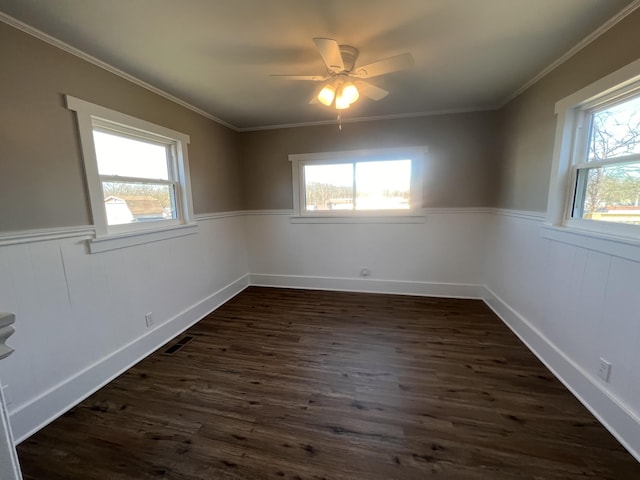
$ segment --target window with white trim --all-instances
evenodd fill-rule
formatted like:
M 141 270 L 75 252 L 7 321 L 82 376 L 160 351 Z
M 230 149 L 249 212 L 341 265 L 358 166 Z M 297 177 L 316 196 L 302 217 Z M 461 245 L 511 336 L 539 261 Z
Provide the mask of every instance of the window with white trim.
M 562 100 L 556 104 L 558 122 L 547 219 L 548 223 L 611 235 L 640 238 L 640 62 L 637 61 Z
M 416 214 L 422 207 L 422 166 L 425 147 L 409 148 L 345 151 L 290 155 L 294 184 L 294 214 L 298 216 L 316 217 L 331 216 L 396 216 Z
M 140 234 L 145 235 L 159 231 L 165 232 L 193 224 L 187 150 L 189 139 L 187 135 L 66 95 L 67 107 L 76 112 L 94 224 L 97 240 Z
M 579 131 L 586 134 L 580 141 L 574 165 L 576 181 L 571 209 L 572 218 L 640 225 L 640 93 L 634 92 L 633 96 L 582 111 Z

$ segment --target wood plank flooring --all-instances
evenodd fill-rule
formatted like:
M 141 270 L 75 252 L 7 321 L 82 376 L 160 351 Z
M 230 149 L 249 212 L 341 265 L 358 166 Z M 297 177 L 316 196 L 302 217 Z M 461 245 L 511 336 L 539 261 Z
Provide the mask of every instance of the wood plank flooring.
M 185 333 L 195 338 L 172 355 L 163 354 L 165 346 L 18 447 L 25 480 L 256 479 L 472 479 L 639 479 L 640 466 L 480 301 L 250 287 Z

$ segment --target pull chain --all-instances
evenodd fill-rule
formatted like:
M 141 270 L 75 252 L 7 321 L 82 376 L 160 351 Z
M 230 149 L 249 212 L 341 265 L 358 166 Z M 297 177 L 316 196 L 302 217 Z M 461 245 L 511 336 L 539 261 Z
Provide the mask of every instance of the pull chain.
M 342 117 L 341 113 L 339 113 L 337 118 L 338 122 L 338 125 L 339 131 L 342 131 Z

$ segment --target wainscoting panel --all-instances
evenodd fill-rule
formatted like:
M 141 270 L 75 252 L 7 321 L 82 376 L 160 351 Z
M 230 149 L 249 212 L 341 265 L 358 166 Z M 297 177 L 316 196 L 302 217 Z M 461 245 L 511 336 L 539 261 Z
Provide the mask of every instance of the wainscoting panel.
M 581 238 L 579 243 L 555 239 L 544 233 L 542 214 L 486 209 L 443 209 L 426 211 L 425 222 L 408 224 L 362 223 L 319 224 L 291 223 L 289 211 L 239 212 L 201 217 L 197 234 L 91 255 L 86 252 L 87 229 L 10 236 L 0 242 L 0 307 L 16 313 L 16 332 L 10 342 L 17 352 L 0 364 L 0 377 L 8 387 L 4 390 L 16 439 L 20 441 L 250 284 L 258 285 L 475 298 L 482 298 L 494 311 L 640 461 L 640 331 L 640 294 L 640 265 L 628 251 L 623 256 L 598 248 L 603 242 Z M 613 364 L 608 383 L 596 376 L 600 357 Z M 147 329 L 144 316 L 152 311 L 154 325 Z
M 486 260 L 484 275 L 487 291 L 485 300 L 537 355 L 620 441 L 640 461 L 640 372 L 637 367 L 640 363 L 640 262 L 598 251 L 598 241 L 590 248 L 586 237 L 577 245 L 553 240 L 541 235 L 542 219 L 502 214 L 499 210 L 489 221 Z M 613 365 L 608 383 L 597 376 L 600 357 Z
M 444 210 L 427 214 L 424 224 L 364 224 L 360 223 L 342 224 L 291 224 L 287 214 L 275 215 L 249 214 L 246 218 L 250 270 L 253 274 L 265 276 L 276 275 L 284 276 L 341 279 L 343 289 L 346 279 L 360 280 L 352 283 L 356 289 L 366 288 L 367 283 L 376 292 L 375 283 L 365 281 L 477 285 L 482 284 L 484 242 L 488 213 L 460 209 L 450 212 Z M 368 269 L 368 275 L 361 275 L 362 269 Z
M 10 341 L 16 352 L 0 364 L 0 377 L 6 386 L 5 393 L 15 438 L 20 441 L 78 402 L 248 286 L 248 270 L 243 215 L 200 219 L 197 234 L 94 254 L 87 253 L 86 232 L 73 236 L 63 235 L 59 238 L 42 237 L 23 241 L 7 242 L 0 247 L 0 303 L 3 310 L 16 312 L 15 332 Z M 144 316 L 152 312 L 153 325 L 147 327 Z

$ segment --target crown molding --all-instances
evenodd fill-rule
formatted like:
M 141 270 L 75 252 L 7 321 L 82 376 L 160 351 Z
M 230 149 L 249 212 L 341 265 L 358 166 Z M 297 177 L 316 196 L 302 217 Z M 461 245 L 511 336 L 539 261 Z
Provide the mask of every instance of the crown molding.
M 343 117 L 341 120 L 341 124 L 371 122 L 376 121 L 437 116 L 466 113 L 471 113 L 497 110 L 500 107 L 497 105 L 488 106 L 467 108 L 439 110 L 396 114 L 347 118 Z M 268 130 L 326 125 L 337 124 L 338 120 L 331 120 L 315 121 L 284 124 L 238 128 L 237 132 L 246 132 Z
M 336 124 L 337 120 L 329 120 L 240 128 L 221 119 L 191 104 L 120 69 L 58 39 L 0 11 L 0 21 L 9 25 L 42 41 L 75 56 L 152 92 L 196 113 L 237 132 L 244 132 L 324 125 Z M 374 116 L 347 118 L 342 118 L 342 123 L 354 123 L 384 120 L 422 117 L 496 110 L 499 106 L 453 109 Z
M 634 0 L 595 30 L 585 37 L 579 42 L 523 85 L 505 99 L 497 108 L 501 108 L 521 94 L 572 57 L 631 14 L 640 7 L 640 0 Z
M 39 30 L 16 19 L 0 11 L 0 21 L 39 39 L 53 46 L 69 53 L 171 101 L 200 115 L 224 126 L 236 132 L 246 132 L 337 124 L 337 120 L 327 120 L 240 128 L 225 121 L 175 96 L 113 66 Z M 355 123 L 410 118 L 425 117 L 499 110 L 514 99 L 561 65 L 635 11 L 640 7 L 640 0 L 634 0 L 629 4 L 528 81 L 497 105 L 467 108 L 426 111 L 401 114 L 396 114 L 347 118 L 342 118 L 342 123 Z
M 0 11 L 0 21 L 55 47 L 103 69 L 124 79 L 171 101 L 200 115 L 235 131 L 239 131 L 237 127 L 181 99 L 142 80 L 117 68 L 112 65 L 97 58 L 60 40 L 55 38 L 50 35 L 20 21 Z

